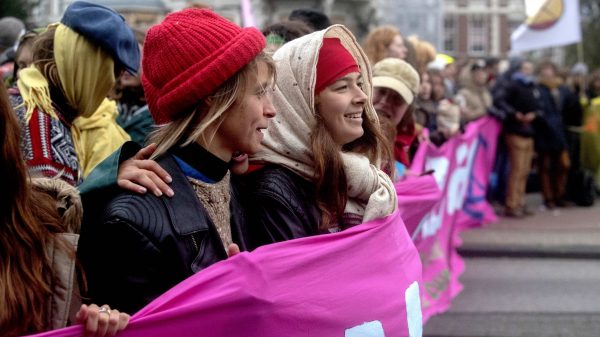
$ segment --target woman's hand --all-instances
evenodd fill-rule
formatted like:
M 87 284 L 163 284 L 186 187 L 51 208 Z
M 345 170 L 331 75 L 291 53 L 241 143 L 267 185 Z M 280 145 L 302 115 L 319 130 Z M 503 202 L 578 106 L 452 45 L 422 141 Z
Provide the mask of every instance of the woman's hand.
M 142 194 L 149 190 L 157 196 L 166 195 L 171 197 L 175 194 L 172 189 L 166 184 L 172 182 L 172 179 L 166 171 L 157 163 L 153 160 L 148 159 L 156 149 L 157 145 L 153 143 L 142 149 L 133 157 L 121 163 L 118 170 L 117 183 L 119 187 L 134 192 Z
M 88 305 L 83 304 L 77 313 L 76 316 L 77 323 L 84 325 L 85 332 L 85 336 L 103 337 L 106 336 L 115 336 L 117 332 L 123 330 L 128 324 L 130 317 L 127 313 L 122 313 L 115 309 L 111 309 L 107 304 L 99 307 L 95 304 Z
M 234 243 L 232 243 L 227 247 L 227 251 L 228 257 L 232 257 L 240 253 L 240 249 L 238 245 Z

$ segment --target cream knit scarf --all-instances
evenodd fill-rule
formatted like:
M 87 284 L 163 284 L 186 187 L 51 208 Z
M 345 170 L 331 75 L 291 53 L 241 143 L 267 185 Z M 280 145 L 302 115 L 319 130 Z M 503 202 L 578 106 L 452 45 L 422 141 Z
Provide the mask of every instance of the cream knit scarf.
M 334 25 L 325 30 L 313 33 L 287 43 L 274 54 L 277 70 L 277 81 L 273 101 L 278 115 L 271 122 L 263 142 L 263 151 L 251 159 L 254 162 L 269 163 L 281 165 L 310 181 L 314 180 L 313 159 L 310 147 L 310 134 L 316 123 L 314 103 L 315 101 L 314 92 L 316 77 L 316 67 L 320 48 L 324 37 L 334 37 L 339 39 L 357 61 L 365 82 L 364 89 L 368 96 L 368 102 L 365 106 L 365 116 L 376 125 L 380 125 L 371 100 L 372 87 L 370 66 L 366 56 L 349 30 L 342 25 Z M 349 190 L 339 192 L 348 194 L 349 198 L 345 210 L 346 215 L 362 218 L 362 223 L 394 213 L 397 206 L 396 191 L 390 178 L 379 168 L 380 162 L 370 163 L 368 158 L 358 153 L 342 153 Z

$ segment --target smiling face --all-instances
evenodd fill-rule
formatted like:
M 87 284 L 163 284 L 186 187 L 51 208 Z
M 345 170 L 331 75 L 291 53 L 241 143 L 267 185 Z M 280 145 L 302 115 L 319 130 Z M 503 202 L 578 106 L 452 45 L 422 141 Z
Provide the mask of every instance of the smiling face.
M 409 105 L 399 93 L 391 89 L 383 87 L 375 87 L 373 93 L 373 104 L 379 116 L 385 117 L 391 121 L 394 126 L 396 126 L 400 123 L 406 112 L 409 106 Z
M 322 118 L 326 127 L 336 144 L 342 146 L 351 142 L 361 137 L 364 132 L 362 125 L 363 121 L 364 107 L 367 102 L 367 95 L 362 91 L 363 80 L 361 74 L 357 72 L 352 72 L 335 81 L 335 82 L 324 89 L 316 98 L 316 108 L 318 113 Z
M 257 76 L 249 76 L 243 94 L 229 110 L 216 135 L 214 142 L 218 144 L 229 154 L 229 158 L 220 157 L 228 162 L 234 152 L 249 154 L 254 154 L 261 150 L 261 143 L 263 139 L 269 123 L 269 119 L 274 117 L 276 113 L 271 100 L 270 93 L 272 91 L 273 81 L 272 75 L 267 65 L 263 62 L 257 63 Z

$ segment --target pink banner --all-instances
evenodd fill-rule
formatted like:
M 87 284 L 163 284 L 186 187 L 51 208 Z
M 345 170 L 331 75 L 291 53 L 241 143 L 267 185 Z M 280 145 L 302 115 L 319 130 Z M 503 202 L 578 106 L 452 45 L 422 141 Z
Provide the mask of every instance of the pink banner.
M 399 211 L 409 234 L 414 233 L 423 218 L 439 201 L 442 196 L 442 192 L 438 186 L 435 179 L 432 175 L 426 175 L 424 176 L 408 176 L 404 180 L 394 183 L 397 194 Z
M 184 281 L 151 303 L 133 316 L 130 325 L 119 337 L 198 336 L 262 336 L 342 336 L 346 337 L 365 336 L 405 336 L 416 337 L 422 335 L 422 321 L 419 288 L 422 268 L 418 254 L 401 218 L 402 214 L 398 211 L 386 218 L 360 225 L 339 233 L 311 237 L 264 246 L 251 253 L 242 253 L 214 265 Z M 38 335 L 52 337 L 69 337 L 82 336 L 82 326 L 75 326 Z
M 443 312 L 449 308 L 451 301 L 463 288 L 458 279 L 464 270 L 464 264 L 456 249 L 460 244 L 459 233 L 464 229 L 495 221 L 496 217 L 492 208 L 486 200 L 486 189 L 495 158 L 497 141 L 501 126 L 498 121 L 490 117 L 484 117 L 467 125 L 465 133 L 449 140 L 439 148 L 431 144 L 422 144 L 413 160 L 411 170 L 415 172 L 434 170 L 433 176 L 443 194 L 431 211 L 424 217 L 415 229 L 408 228 L 420 254 L 423 266 L 423 281 L 421 285 L 421 298 L 423 309 L 423 318 L 425 323 L 432 315 Z

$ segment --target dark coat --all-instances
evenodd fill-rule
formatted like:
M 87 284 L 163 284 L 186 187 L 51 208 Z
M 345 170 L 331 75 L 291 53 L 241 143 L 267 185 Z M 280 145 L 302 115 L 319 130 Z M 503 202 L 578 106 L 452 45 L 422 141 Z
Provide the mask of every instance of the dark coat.
M 155 196 L 149 193 L 142 195 L 118 191 L 105 206 L 100 206 L 107 194 L 106 189 L 84 195 L 83 201 L 86 212 L 80 243 L 79 255 L 88 279 L 89 297 L 93 303 L 108 304 L 124 312 L 133 313 L 172 287 L 193 274 L 219 261 L 227 258 L 227 254 L 215 226 L 173 157 L 169 154 L 159 158 L 158 162 L 172 177 L 171 187 L 176 193 L 172 198 Z M 243 221 L 244 217 L 236 193 L 232 190 L 231 209 L 231 226 L 233 241 L 239 245 L 241 250 L 247 250 Z
M 539 99 L 539 103 L 543 111 L 543 118 L 539 118 L 535 126 L 536 130 L 535 140 L 535 144 L 537 151 L 546 152 L 559 152 L 567 148 L 567 143 L 565 131 L 565 126 L 563 120 L 564 111 L 567 107 L 569 95 L 569 90 L 563 86 L 556 87 L 554 95 L 552 90 L 546 86 L 541 84 L 538 88 L 540 94 Z
M 538 100 L 540 94 L 535 84 L 530 81 L 524 81 L 515 74 L 512 79 L 498 84 L 494 91 L 494 105 L 503 113 L 503 129 L 505 133 L 516 134 L 525 137 L 533 137 L 535 132 L 532 123 L 523 123 L 517 120 L 516 113 L 520 112 L 524 114 L 534 112 L 538 118 L 542 115 Z
M 244 202 L 247 214 L 248 232 L 252 234 L 252 248 L 276 242 L 320 234 L 318 226 L 321 222 L 321 213 L 317 206 L 314 184 L 285 168 L 277 165 L 270 165 L 243 177 L 244 186 Z

